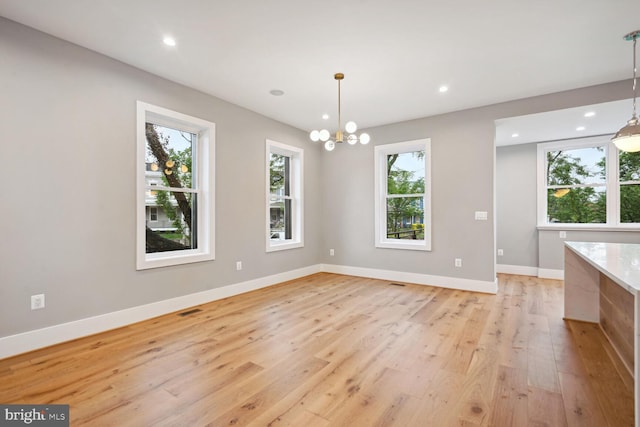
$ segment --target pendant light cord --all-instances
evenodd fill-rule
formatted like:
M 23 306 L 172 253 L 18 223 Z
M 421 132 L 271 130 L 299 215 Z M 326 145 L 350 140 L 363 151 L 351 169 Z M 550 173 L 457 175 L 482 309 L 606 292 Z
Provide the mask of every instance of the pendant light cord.
M 633 71 L 633 95 L 634 93 L 633 100 L 633 117 L 636 117 L 636 91 L 637 83 L 636 70 L 637 72 L 636 63 L 636 45 L 637 39 L 639 35 L 637 32 L 633 37 L 633 66 L 634 64 Z
M 341 129 L 341 92 L 340 87 L 341 81 L 342 80 L 338 79 L 338 131 L 342 130 Z M 634 105 L 634 112 L 635 110 L 635 103 Z M 635 39 L 634 42 L 635 44 Z

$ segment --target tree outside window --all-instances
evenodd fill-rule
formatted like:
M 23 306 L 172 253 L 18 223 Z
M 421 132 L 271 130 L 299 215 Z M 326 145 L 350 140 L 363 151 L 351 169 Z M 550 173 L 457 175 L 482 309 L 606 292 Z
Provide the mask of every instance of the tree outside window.
M 266 144 L 266 197 L 267 201 L 266 208 L 266 252 L 296 248 L 304 246 L 303 235 L 303 223 L 304 219 L 303 210 L 304 205 L 303 198 L 303 150 L 299 148 L 273 141 L 267 139 Z
M 197 221 L 197 212 L 192 208 L 197 202 L 197 195 L 194 190 L 192 177 L 193 163 L 193 148 L 197 135 L 148 122 L 145 125 L 147 144 L 147 152 L 145 162 L 149 164 L 150 174 L 158 175 L 162 181 L 162 186 L 148 184 L 164 190 L 152 190 L 155 194 L 155 207 L 164 217 L 164 224 L 147 227 L 146 253 L 192 249 L 197 248 L 197 236 L 194 232 Z
M 405 238 L 424 239 L 424 194 L 425 190 L 424 167 L 424 151 L 415 151 L 407 153 L 395 153 L 387 156 L 387 237 L 400 239 Z
M 214 260 L 215 188 L 213 181 L 215 160 L 215 123 L 138 101 L 137 106 L 137 222 L 136 265 L 138 270 L 211 260 Z
M 612 145 L 609 136 L 538 144 L 538 224 L 542 226 L 566 224 L 590 228 L 598 227 L 640 226 L 640 152 L 636 153 L 621 152 Z
M 422 139 L 391 144 L 379 145 L 374 148 L 375 158 L 375 204 L 375 247 L 394 249 L 431 250 L 430 145 L 430 139 Z

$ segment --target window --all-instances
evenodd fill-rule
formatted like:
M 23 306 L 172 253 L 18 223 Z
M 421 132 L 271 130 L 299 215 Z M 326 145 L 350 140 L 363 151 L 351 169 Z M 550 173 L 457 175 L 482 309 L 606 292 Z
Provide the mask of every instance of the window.
M 138 195 L 137 210 L 137 269 L 145 269 L 214 259 L 214 187 L 212 182 L 215 146 L 215 124 L 210 122 L 141 102 L 137 102 L 137 165 L 137 191 Z
M 376 247 L 415 250 L 431 250 L 431 218 L 430 139 L 417 140 L 378 146 L 375 147 L 375 228 Z
M 538 226 L 547 226 L 562 225 L 563 228 L 602 228 L 619 227 L 623 225 L 638 225 L 640 221 L 640 153 L 619 152 L 610 142 L 610 136 L 597 137 L 547 143 L 538 145 Z
M 303 237 L 303 199 L 302 195 L 303 183 L 303 150 L 273 141 L 266 140 L 266 197 L 267 201 L 266 212 L 266 252 L 295 248 L 304 246 Z

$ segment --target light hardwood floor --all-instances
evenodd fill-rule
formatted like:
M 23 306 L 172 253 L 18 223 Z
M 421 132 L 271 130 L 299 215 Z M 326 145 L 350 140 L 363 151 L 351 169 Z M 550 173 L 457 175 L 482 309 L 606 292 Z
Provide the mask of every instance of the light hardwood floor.
M 200 311 L 184 316 L 171 314 L 134 325 L 0 361 L 0 403 L 70 403 L 71 426 L 374 426 L 631 426 L 633 422 L 633 383 L 596 325 L 563 321 L 563 282 L 500 274 L 498 296 L 407 284 L 399 286 L 386 281 L 322 273 L 261 290 L 199 306 Z

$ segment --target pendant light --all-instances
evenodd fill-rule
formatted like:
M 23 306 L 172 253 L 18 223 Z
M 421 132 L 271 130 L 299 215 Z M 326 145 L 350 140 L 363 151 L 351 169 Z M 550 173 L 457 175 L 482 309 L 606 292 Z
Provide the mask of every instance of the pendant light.
M 325 142 L 324 146 L 327 151 L 331 151 L 335 148 L 335 144 L 344 142 L 345 139 L 351 146 L 359 142 L 364 145 L 370 143 L 370 136 L 366 133 L 361 133 L 359 136 L 354 133 L 357 131 L 357 126 L 355 122 L 350 121 L 345 124 L 345 131 L 343 132 L 341 128 L 341 102 L 340 83 L 344 78 L 344 73 L 336 73 L 333 78 L 338 81 L 338 129 L 332 139 L 330 132 L 326 129 L 318 130 L 314 130 L 310 132 L 310 139 L 315 142 L 320 141 Z
M 636 65 L 636 43 L 638 38 L 640 38 L 640 30 L 638 30 L 625 35 L 624 40 L 633 41 L 633 113 L 631 118 L 627 123 L 627 125 L 620 129 L 612 139 L 612 141 L 619 150 L 629 152 L 636 152 L 640 151 L 640 122 L 637 116 L 636 109 L 636 90 L 637 86 Z

